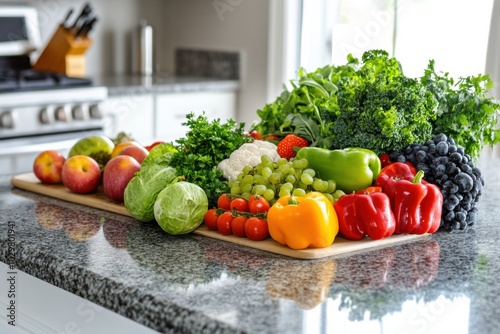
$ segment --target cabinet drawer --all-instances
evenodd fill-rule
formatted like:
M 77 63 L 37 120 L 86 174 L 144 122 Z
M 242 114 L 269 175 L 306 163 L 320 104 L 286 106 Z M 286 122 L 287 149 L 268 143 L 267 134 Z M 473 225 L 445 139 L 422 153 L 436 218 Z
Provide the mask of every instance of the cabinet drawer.
M 186 115 L 192 112 L 198 116 L 204 112 L 208 119 L 214 119 L 218 118 L 224 121 L 230 118 L 235 118 L 236 92 L 186 92 L 188 93 L 161 94 L 156 97 L 156 111 L 155 134 L 157 138 L 167 141 L 172 141 L 184 136 L 188 128 L 181 124 L 186 121 Z

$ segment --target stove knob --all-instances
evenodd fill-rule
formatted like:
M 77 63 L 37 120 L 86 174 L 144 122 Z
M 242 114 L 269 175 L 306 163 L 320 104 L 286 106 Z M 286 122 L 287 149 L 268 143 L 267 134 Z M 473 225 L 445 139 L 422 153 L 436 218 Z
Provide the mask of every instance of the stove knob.
M 73 107 L 72 112 L 72 118 L 75 120 L 82 120 L 84 119 L 84 115 L 82 107 L 80 105 L 76 105 L 78 106 Z
M 91 118 L 94 119 L 102 119 L 103 116 L 102 115 L 101 111 L 99 107 L 99 105 L 95 104 L 97 105 L 91 105 L 89 108 L 89 113 Z
M 47 108 L 44 108 L 40 110 L 39 115 L 39 120 L 41 124 L 49 124 L 50 122 L 49 112 Z
M 59 121 L 64 122 L 68 121 L 68 118 L 65 110 L 64 107 L 58 107 L 55 109 L 54 116 L 56 121 Z
M 0 114 L 0 128 L 10 129 L 14 128 L 14 119 L 13 115 L 11 111 L 6 111 Z

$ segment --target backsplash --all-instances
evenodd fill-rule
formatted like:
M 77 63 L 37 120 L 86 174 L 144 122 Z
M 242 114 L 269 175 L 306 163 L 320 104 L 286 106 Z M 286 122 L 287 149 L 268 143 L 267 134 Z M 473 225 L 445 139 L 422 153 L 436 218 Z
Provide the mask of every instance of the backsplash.
M 237 52 L 214 51 L 187 49 L 177 49 L 175 53 L 175 74 L 179 76 L 191 76 L 235 80 L 240 79 L 240 54 Z

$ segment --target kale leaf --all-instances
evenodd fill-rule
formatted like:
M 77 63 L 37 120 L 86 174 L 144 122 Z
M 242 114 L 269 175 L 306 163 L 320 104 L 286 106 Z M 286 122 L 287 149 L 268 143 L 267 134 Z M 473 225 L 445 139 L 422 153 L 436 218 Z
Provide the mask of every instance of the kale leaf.
M 379 154 L 395 149 L 401 149 L 413 143 L 424 142 L 432 136 L 431 120 L 436 118 L 436 102 L 432 94 L 417 80 L 404 76 L 399 63 L 393 58 L 389 58 L 387 52 L 378 51 L 364 54 L 362 66 L 349 77 L 341 78 L 337 95 L 339 110 L 332 118 L 332 113 L 326 111 L 323 116 L 329 127 L 325 131 L 331 143 L 330 148 L 335 149 L 350 147 L 361 147 L 368 148 Z
M 362 147 L 370 149 L 379 154 L 400 149 L 414 143 L 423 143 L 432 138 L 432 134 L 444 133 L 454 138 L 472 158 L 477 158 L 484 145 L 492 145 L 500 142 L 500 130 L 497 126 L 500 118 L 500 103 L 486 95 L 493 86 L 487 74 L 462 78 L 456 82 L 447 74 L 438 74 L 434 69 L 434 60 L 430 61 L 424 75 L 419 78 L 410 78 L 404 75 L 401 64 L 384 50 L 369 50 L 362 55 L 361 61 L 351 55 L 347 56 L 347 64 L 339 66 L 328 65 L 308 74 L 303 68 L 298 71 L 298 78 L 290 82 L 291 90 L 286 88 L 276 100 L 256 112 L 261 119 L 251 127 L 261 132 L 262 136 L 275 135 L 280 139 L 290 133 L 306 138 L 312 146 L 334 149 L 349 147 Z
M 497 101 L 487 95 L 493 86 L 490 76 L 480 74 L 476 76 L 461 77 L 456 81 L 447 73 L 437 73 L 435 69 L 435 62 L 431 60 L 421 80 L 434 95 L 438 103 L 438 117 L 433 123 L 433 134 L 444 133 L 454 139 L 456 143 L 463 147 L 471 157 L 477 158 L 484 145 L 493 145 L 500 142 L 500 130 L 497 126 L 500 119 L 500 107 Z

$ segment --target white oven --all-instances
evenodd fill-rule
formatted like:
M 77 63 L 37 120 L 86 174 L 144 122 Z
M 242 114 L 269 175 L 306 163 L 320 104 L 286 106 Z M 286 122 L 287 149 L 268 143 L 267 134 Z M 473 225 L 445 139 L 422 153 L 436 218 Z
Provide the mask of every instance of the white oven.
M 4 93 L 0 93 L 0 174 L 12 174 L 31 171 L 33 162 L 37 154 L 44 150 L 51 149 L 57 150 L 66 155 L 73 144 L 82 137 L 95 134 L 104 134 L 104 121 L 102 113 L 102 104 L 107 97 L 107 89 L 103 87 L 89 87 L 58 89 L 33 90 Z
M 30 53 L 40 46 L 37 15 L 35 8 L 27 6 L 0 5 L 0 174 L 11 174 L 31 171 L 33 162 L 37 154 L 46 149 L 56 149 L 65 155 L 77 140 L 87 135 L 104 133 L 104 121 L 102 113 L 102 105 L 107 97 L 107 87 L 95 87 L 89 78 L 69 77 L 63 74 L 35 71 L 31 65 Z

